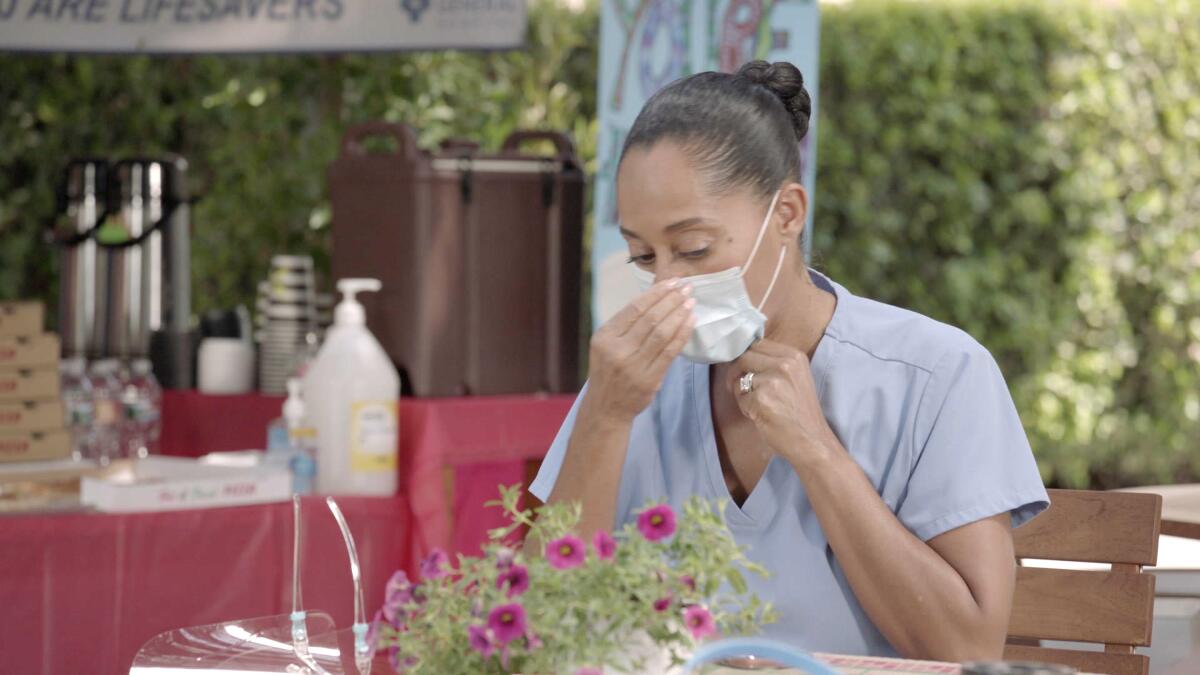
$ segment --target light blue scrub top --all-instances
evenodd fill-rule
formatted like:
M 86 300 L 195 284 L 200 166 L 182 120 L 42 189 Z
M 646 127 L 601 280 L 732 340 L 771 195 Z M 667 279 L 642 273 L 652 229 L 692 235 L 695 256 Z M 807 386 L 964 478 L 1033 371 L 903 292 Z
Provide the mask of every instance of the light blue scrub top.
M 914 535 L 925 541 L 969 523 L 1008 511 L 1016 527 L 1045 509 L 1049 503 L 1031 449 L 1002 375 L 989 352 L 965 332 L 912 312 L 856 296 L 814 271 L 812 280 L 837 296 L 836 309 L 812 359 L 811 368 L 824 415 L 842 443 L 864 471 L 885 503 Z M 784 458 L 774 457 L 742 507 L 735 506 L 726 488 L 717 453 L 710 402 L 709 368 L 680 358 L 672 364 L 653 403 L 634 420 L 619 489 L 617 524 L 629 522 L 648 499 L 668 502 L 677 509 L 692 495 L 725 502 L 728 527 L 750 557 L 772 572 L 769 580 L 747 574 L 750 590 L 775 606 L 780 620 L 764 627 L 762 635 L 787 642 L 806 650 L 858 655 L 895 655 L 895 651 L 861 609 L 827 541 L 798 476 Z M 576 400 L 529 491 L 544 501 L 549 496 L 562 464 L 579 404 Z

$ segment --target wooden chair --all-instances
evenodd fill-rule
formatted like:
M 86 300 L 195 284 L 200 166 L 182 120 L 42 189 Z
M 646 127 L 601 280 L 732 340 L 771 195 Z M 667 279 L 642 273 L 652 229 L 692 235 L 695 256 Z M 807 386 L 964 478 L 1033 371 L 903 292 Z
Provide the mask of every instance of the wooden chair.
M 1014 532 L 1016 557 L 1083 562 L 1111 563 L 1111 571 L 1088 571 L 1019 567 L 1005 659 L 1049 662 L 1070 665 L 1084 672 L 1120 675 L 1148 675 L 1149 656 L 1134 653 L 1134 647 L 1150 645 L 1155 584 L 1154 575 L 1141 571 L 1144 565 L 1153 566 L 1157 559 L 1161 514 L 1161 496 L 1153 494 L 1064 490 L 1050 490 L 1051 508 Z M 1103 652 L 1043 648 L 1038 646 L 1040 639 L 1104 644 Z

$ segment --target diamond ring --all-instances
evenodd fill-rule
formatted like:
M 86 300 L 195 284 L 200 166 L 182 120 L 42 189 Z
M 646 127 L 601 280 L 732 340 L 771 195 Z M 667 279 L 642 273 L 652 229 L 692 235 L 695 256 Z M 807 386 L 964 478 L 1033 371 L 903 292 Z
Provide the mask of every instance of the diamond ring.
M 753 382 L 755 374 L 754 372 L 747 372 L 739 378 L 739 390 L 741 394 L 749 394 L 753 389 Z

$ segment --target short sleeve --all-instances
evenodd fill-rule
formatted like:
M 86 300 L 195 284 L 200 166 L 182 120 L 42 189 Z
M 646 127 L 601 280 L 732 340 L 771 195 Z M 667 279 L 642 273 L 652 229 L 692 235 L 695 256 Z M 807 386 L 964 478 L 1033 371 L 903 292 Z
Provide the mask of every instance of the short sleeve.
M 981 346 L 974 342 L 968 347 L 945 355 L 934 368 L 918 407 L 914 427 L 914 456 L 905 493 L 897 509 L 897 516 L 918 538 L 927 541 L 952 529 L 1005 512 L 1011 513 L 1013 527 L 1018 527 L 1045 509 L 1049 503 L 1032 451 L 1003 377 L 992 356 Z
M 623 465 L 616 506 L 616 526 L 621 525 L 630 518 L 630 514 L 650 496 L 665 495 L 665 486 L 660 458 L 656 416 L 656 411 L 662 390 L 648 408 L 637 415 L 631 426 L 628 446 Z M 553 490 L 563 463 L 574 428 L 578 411 L 587 389 L 586 383 L 559 430 L 544 459 L 537 475 L 529 488 L 529 492 L 545 503 Z
M 573 404 L 543 460 L 537 475 L 529 488 L 529 492 L 543 502 L 547 501 L 558 477 L 573 430 L 578 411 L 588 387 L 586 382 Z

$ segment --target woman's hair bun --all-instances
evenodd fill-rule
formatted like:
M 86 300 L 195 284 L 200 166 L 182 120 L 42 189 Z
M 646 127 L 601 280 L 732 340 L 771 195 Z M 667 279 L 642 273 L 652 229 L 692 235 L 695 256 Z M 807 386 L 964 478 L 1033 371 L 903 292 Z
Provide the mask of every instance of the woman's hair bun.
M 739 69 L 737 75 L 765 88 L 781 101 L 791 118 L 792 125 L 798 139 L 803 139 L 807 132 L 811 113 L 811 99 L 804 87 L 803 75 L 793 64 L 783 61 L 772 63 L 761 60 L 757 60 L 746 63 Z

